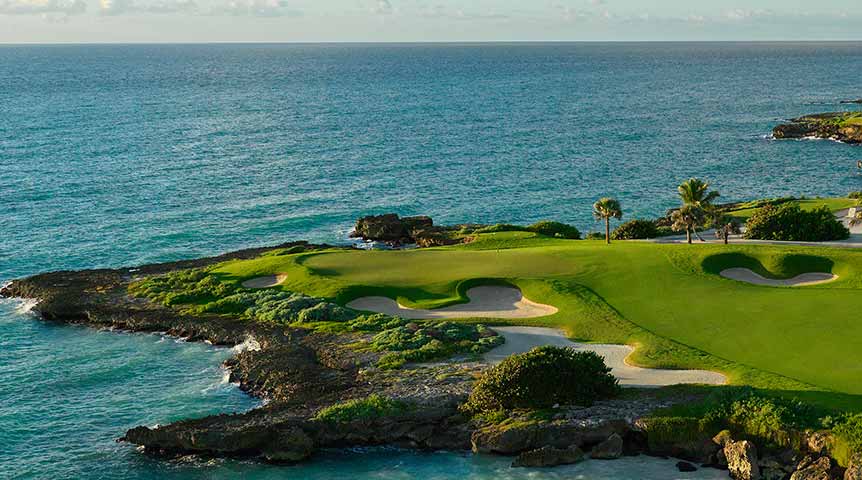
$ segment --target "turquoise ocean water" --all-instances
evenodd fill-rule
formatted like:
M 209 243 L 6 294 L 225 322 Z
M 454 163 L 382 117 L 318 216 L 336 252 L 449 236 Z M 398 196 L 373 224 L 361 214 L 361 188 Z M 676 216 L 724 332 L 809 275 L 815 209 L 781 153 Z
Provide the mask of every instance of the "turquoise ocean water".
M 355 217 L 370 213 L 430 214 L 440 222 L 530 222 L 547 217 L 577 224 L 584 232 L 596 227 L 588 209 L 596 197 L 618 195 L 629 217 L 659 214 L 674 204 L 674 184 L 694 174 L 710 179 L 728 201 L 779 195 L 842 195 L 862 187 L 855 165 L 862 149 L 826 141 L 771 141 L 767 135 L 776 121 L 804 113 L 848 109 L 837 100 L 861 97 L 862 43 L 821 44 L 298 45 L 1 46 L 0 55 L 0 281 L 48 270 L 117 266 L 178 259 L 289 240 L 343 241 Z M 20 302 L 0 303 L 0 478 L 352 478 L 604 478 L 672 478 L 668 464 L 643 458 L 621 463 L 597 463 L 543 472 L 510 471 L 505 460 L 449 454 L 415 454 L 386 450 L 328 453 L 308 465 L 285 468 L 233 461 L 156 461 L 112 441 L 131 426 L 254 407 L 257 403 L 227 383 L 219 364 L 231 351 L 146 335 L 47 325 L 30 317 Z

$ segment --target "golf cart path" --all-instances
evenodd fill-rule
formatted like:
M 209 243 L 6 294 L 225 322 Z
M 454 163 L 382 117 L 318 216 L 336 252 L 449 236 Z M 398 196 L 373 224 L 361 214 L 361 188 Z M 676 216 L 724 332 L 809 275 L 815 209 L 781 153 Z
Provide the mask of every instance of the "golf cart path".
M 346 305 L 352 309 L 382 313 L 407 319 L 441 319 L 464 318 L 498 318 L 503 319 L 534 318 L 552 315 L 558 312 L 557 307 L 536 303 L 524 297 L 519 289 L 513 287 L 499 286 L 480 286 L 469 289 L 466 293 L 470 302 L 436 309 L 414 309 L 404 306 L 389 298 L 376 296 L 357 298 Z
M 630 365 L 625 360 L 635 349 L 626 345 L 602 344 L 589 344 L 573 342 L 567 338 L 561 330 L 541 327 L 494 327 L 492 328 L 505 337 L 506 343 L 486 353 L 483 359 L 489 363 L 498 363 L 510 355 L 525 352 L 540 346 L 549 345 L 572 348 L 578 351 L 592 351 L 604 357 L 606 363 L 612 370 L 612 374 L 619 379 L 621 385 L 632 387 L 657 387 L 680 384 L 700 384 L 723 385 L 728 379 L 720 373 L 702 370 L 674 370 L 643 368 Z

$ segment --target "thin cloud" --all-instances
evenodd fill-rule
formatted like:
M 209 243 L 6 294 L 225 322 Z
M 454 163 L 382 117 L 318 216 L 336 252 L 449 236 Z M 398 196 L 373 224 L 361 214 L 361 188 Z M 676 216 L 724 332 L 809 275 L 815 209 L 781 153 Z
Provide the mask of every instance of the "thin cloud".
M 370 10 L 374 13 L 380 15 L 391 15 L 394 11 L 392 4 L 389 0 L 377 0 L 375 6 Z
M 5 15 L 43 15 L 50 19 L 56 19 L 56 16 L 67 16 L 80 14 L 85 12 L 87 7 L 85 0 L 0 0 L 0 14 Z

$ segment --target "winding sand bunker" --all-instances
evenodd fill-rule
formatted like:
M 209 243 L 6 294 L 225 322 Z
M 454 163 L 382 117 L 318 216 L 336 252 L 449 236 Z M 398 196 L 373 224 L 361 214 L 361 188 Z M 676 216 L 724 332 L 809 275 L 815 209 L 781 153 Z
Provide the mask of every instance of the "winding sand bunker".
M 721 277 L 757 285 L 778 286 L 801 286 L 821 284 L 831 282 L 837 280 L 838 276 L 830 273 L 814 272 L 801 274 L 795 277 L 788 279 L 772 279 L 766 278 L 747 268 L 730 268 L 720 272 Z
M 272 275 L 254 278 L 249 280 L 244 281 L 241 285 L 245 288 L 258 289 L 268 288 L 280 285 L 287 279 L 287 274 L 279 274 L 275 275 Z
M 511 319 L 516 318 L 533 318 L 547 316 L 557 313 L 558 309 L 552 306 L 536 303 L 524 297 L 519 289 L 511 287 L 497 286 L 481 286 L 470 289 L 466 292 L 470 302 L 432 310 L 408 308 L 387 297 L 363 297 L 349 302 L 346 306 L 358 310 L 371 311 L 408 319 L 431 319 L 470 318 L 474 317 Z
M 587 344 L 573 342 L 566 338 L 562 331 L 550 328 L 534 327 L 493 327 L 493 329 L 505 337 L 506 343 L 486 353 L 483 358 L 490 363 L 498 363 L 510 355 L 525 352 L 539 346 L 549 345 L 572 348 L 579 351 L 592 351 L 604 357 L 606 364 L 612 368 L 612 374 L 619 379 L 621 385 L 633 387 L 657 387 L 680 384 L 704 384 L 721 385 L 726 383 L 726 377 L 719 373 L 702 370 L 674 370 L 641 368 L 627 364 L 625 359 L 635 348 L 625 345 L 599 344 Z

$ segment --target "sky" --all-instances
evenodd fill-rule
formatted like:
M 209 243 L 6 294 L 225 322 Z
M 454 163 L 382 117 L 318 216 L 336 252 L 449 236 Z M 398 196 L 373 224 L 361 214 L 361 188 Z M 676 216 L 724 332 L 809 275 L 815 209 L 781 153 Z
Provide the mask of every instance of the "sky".
M 0 43 L 227 42 L 448 42 L 471 41 L 639 41 L 862 40 L 862 0 L 628 0 L 0 0 Z

